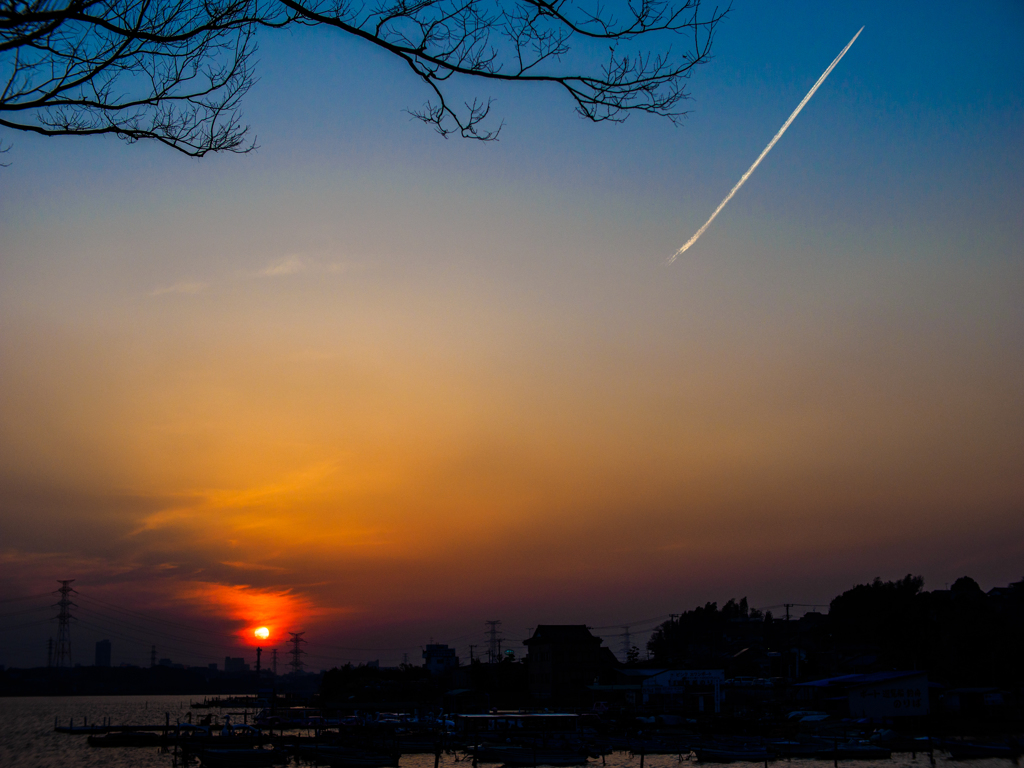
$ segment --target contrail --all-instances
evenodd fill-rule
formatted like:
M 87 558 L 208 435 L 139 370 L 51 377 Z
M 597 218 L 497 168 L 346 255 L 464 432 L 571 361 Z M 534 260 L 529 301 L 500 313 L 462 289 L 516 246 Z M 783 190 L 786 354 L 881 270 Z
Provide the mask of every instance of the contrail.
M 863 30 L 863 26 L 842 50 L 820 77 L 775 135 L 753 164 L 743 175 L 707 221 L 667 262 L 669 264 L 673 263 L 677 257 L 690 248 L 706 230 L 720 212 L 747 180 L 763 159 L 785 132 L 819 87 L 853 44 Z

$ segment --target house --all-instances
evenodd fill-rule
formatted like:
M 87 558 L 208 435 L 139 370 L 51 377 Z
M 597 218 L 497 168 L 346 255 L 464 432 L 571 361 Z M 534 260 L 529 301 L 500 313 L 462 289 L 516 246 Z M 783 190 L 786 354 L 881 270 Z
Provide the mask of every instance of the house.
M 585 625 L 538 625 L 535 630 L 533 636 L 523 642 L 528 648 L 526 657 L 530 694 L 539 699 L 560 699 L 575 698 L 586 691 L 587 686 L 594 684 L 606 668 L 621 666 L 610 649 L 602 646 L 604 640 L 593 635 Z
M 893 671 L 862 674 L 853 674 L 802 683 L 796 686 L 799 699 L 813 701 L 820 709 L 857 718 L 886 718 L 928 715 L 929 709 L 929 685 L 927 673 L 919 671 Z
M 699 712 L 709 711 L 720 712 L 722 699 L 721 686 L 725 679 L 724 670 L 666 670 L 645 679 L 642 684 L 643 700 L 645 704 L 657 704 L 685 709 L 693 709 Z

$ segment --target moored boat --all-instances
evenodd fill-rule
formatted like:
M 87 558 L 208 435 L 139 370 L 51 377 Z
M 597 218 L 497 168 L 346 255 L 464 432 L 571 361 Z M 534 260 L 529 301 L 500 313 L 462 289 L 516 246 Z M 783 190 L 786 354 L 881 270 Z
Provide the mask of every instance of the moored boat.
M 480 745 L 471 750 L 477 762 L 494 763 L 511 766 L 569 766 L 586 764 L 590 754 L 584 749 L 538 747 L 519 745 Z
M 304 744 L 298 747 L 299 754 L 305 759 L 340 768 L 397 768 L 402 752 L 394 751 L 380 751 L 354 748 L 342 745 L 322 744 Z
M 942 746 L 954 760 L 995 758 L 1012 759 L 1020 755 L 1019 751 L 1015 754 L 1009 745 L 971 742 L 945 741 Z
M 287 756 L 283 751 L 279 750 L 256 748 L 206 748 L 196 753 L 200 760 L 201 764 L 204 768 L 240 768 L 269 766 L 286 760 Z
M 782 740 L 773 740 L 768 743 L 767 748 L 779 758 L 814 758 L 821 752 L 822 746 L 818 743 L 813 743 L 804 741 Z
M 832 747 L 823 746 L 817 754 L 818 759 L 827 760 L 883 760 L 891 758 L 891 750 L 870 743 L 856 742 L 835 743 Z
M 774 755 L 764 748 L 736 748 L 714 747 L 701 747 L 694 750 L 699 762 L 723 763 L 734 762 L 753 762 L 762 763 L 768 760 L 774 759 Z
M 140 747 L 159 746 L 167 743 L 167 738 L 160 734 L 151 732 L 124 732 L 117 731 L 102 735 L 90 735 L 87 740 L 88 744 L 93 747 Z

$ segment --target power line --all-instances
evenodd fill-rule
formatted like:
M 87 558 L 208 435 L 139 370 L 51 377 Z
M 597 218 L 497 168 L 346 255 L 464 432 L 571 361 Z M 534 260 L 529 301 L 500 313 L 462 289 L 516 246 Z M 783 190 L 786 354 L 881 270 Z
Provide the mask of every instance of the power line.
M 117 606 L 86 594 L 78 593 L 80 599 L 90 602 L 96 602 L 110 610 L 150 622 L 167 625 L 175 628 L 198 632 L 206 635 L 215 634 L 225 637 L 235 637 L 232 635 L 214 632 L 212 634 L 208 629 L 196 627 L 194 628 L 184 625 L 179 621 L 163 619 L 147 614 Z
M 629 621 L 628 626 L 642 626 L 651 623 L 660 622 L 670 617 L 672 614 L 665 614 L 643 620 L 630 622 Z M 622 623 L 605 626 L 592 626 L 588 628 L 592 630 L 609 629 L 620 629 L 626 626 Z
M 9 631 L 45 624 L 49 624 L 53 619 L 50 617 L 17 625 L 0 627 L 0 632 Z
M 406 652 L 413 650 L 419 646 L 410 646 L 390 648 L 377 647 L 367 648 L 360 648 L 337 646 L 325 643 L 313 641 L 304 641 L 311 647 L 320 648 L 348 652 L 377 652 L 384 651 L 395 652 L 399 651 Z
M 160 629 L 159 633 L 161 637 L 184 643 L 218 649 L 229 648 L 235 645 L 231 642 L 211 642 L 172 634 Z M 89 615 L 101 618 L 107 622 L 115 625 L 125 627 L 132 630 L 152 636 L 154 632 L 151 628 L 143 627 L 118 618 L 107 615 L 99 611 L 91 610 Z M 231 637 L 222 635 L 222 637 Z
M 98 632 L 109 634 L 139 645 L 146 646 L 151 644 L 154 633 L 150 631 L 142 630 L 131 627 L 124 629 L 112 629 L 108 626 L 102 626 L 79 618 L 76 622 L 81 626 L 88 627 Z M 212 651 L 195 647 L 198 644 L 186 640 L 182 641 L 176 638 L 169 638 L 173 641 L 182 642 L 185 647 L 191 644 L 192 648 L 186 648 L 173 642 L 168 645 L 162 644 L 166 648 L 185 653 L 194 653 L 207 654 Z M 213 648 L 218 653 L 226 650 L 231 650 L 233 646 L 227 645 L 217 646 L 209 644 L 203 644 Z M 162 640 L 168 636 L 160 635 Z
M 42 593 L 18 597 L 0 599 L 0 604 L 4 604 L 14 602 L 32 599 L 37 599 L 45 597 L 49 597 L 54 593 L 50 592 Z
M 345 652 L 406 652 L 415 651 L 419 646 L 413 645 L 398 647 L 353 647 L 336 645 L 319 641 L 304 641 L 312 648 L 320 648 Z M 457 642 L 476 635 L 475 632 L 447 640 L 447 644 L 454 647 Z
M 104 635 L 124 641 L 135 647 L 146 648 L 152 648 L 152 633 L 148 633 L 146 638 L 129 635 L 117 630 L 113 630 L 108 627 L 102 627 L 78 618 L 77 622 L 80 626 L 87 627 Z M 194 648 L 187 648 L 177 645 L 169 645 L 161 643 L 161 649 L 185 656 L 193 656 L 197 655 L 209 657 L 213 653 L 208 650 L 198 650 Z M 229 652 L 233 649 L 228 646 L 220 648 L 220 653 Z
M 70 624 L 73 620 L 77 625 L 118 639 L 136 647 L 150 649 L 154 635 L 159 636 L 163 650 L 186 656 L 214 656 L 235 650 L 239 641 L 235 634 L 211 632 L 207 629 L 167 620 L 119 606 L 88 594 L 84 594 L 70 586 L 74 580 L 58 580 L 60 601 L 51 607 L 59 608 L 57 640 L 48 653 L 48 664 L 54 666 L 72 665 Z M 0 626 L 0 632 L 10 632 L 48 624 L 54 619 L 46 618 Z M 21 609 L 0 615 L 0 619 L 9 619 L 24 615 L 28 617 L 32 612 L 46 610 L 47 606 L 36 608 Z M 1 603 L 9 603 L 49 596 L 52 592 L 5 599 Z M 76 608 L 85 613 L 85 617 L 72 613 Z M 192 633 L 203 635 L 206 639 L 191 637 Z M 169 632 L 162 627 L 174 628 L 178 632 Z
M 762 610 L 769 610 L 773 608 L 784 608 L 786 613 L 785 618 L 786 622 L 790 620 L 790 608 L 797 607 L 803 608 L 804 607 L 817 609 L 816 608 L 824 607 L 824 604 L 806 604 L 784 603 L 778 605 L 768 606 Z
M 498 627 L 503 623 L 499 620 L 490 620 L 484 622 L 489 628 L 486 633 L 488 636 L 488 659 L 489 663 L 494 663 L 498 660 L 499 652 L 499 642 L 505 638 L 498 638 Z
M 48 605 L 44 605 L 12 612 L 4 614 L 0 614 L 0 619 L 7 619 L 16 616 L 28 614 L 36 612 L 48 611 L 53 607 Z

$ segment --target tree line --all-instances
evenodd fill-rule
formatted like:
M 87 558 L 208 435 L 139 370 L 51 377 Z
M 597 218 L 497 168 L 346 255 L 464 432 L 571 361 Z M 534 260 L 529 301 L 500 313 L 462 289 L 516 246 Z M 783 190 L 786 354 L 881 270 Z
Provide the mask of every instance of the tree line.
M 908 575 L 902 579 L 859 584 L 832 599 L 827 614 L 813 612 L 790 622 L 748 607 L 746 598 L 729 600 L 722 608 L 712 601 L 685 612 L 658 626 L 647 645 L 651 664 L 699 668 L 724 666 L 751 673 L 772 670 L 765 657 L 773 653 L 779 658 L 800 654 L 800 678 L 870 671 L 919 669 L 928 671 L 933 678 L 953 685 L 1003 685 L 1024 683 L 1024 580 L 985 593 L 974 579 L 964 575 L 948 589 L 925 591 L 923 577 Z

